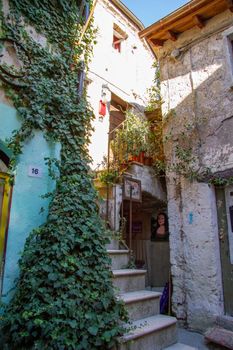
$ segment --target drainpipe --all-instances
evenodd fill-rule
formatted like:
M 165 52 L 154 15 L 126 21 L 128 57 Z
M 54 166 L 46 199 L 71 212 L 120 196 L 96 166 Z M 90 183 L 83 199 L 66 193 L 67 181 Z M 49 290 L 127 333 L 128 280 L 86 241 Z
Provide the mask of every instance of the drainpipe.
M 94 2 L 91 10 L 90 12 L 90 7 L 88 2 L 87 1 L 83 1 L 81 5 L 81 13 L 84 6 L 84 14 L 83 14 L 85 18 L 85 24 L 82 31 L 78 42 L 77 45 L 81 45 L 80 44 L 85 33 L 87 29 L 94 12 L 97 2 L 97 0 Z M 78 77 L 78 98 L 80 99 L 82 97 L 84 84 L 85 78 L 85 63 L 83 59 L 82 59 L 80 63 L 80 71 Z
M 85 18 L 86 22 L 84 26 L 78 42 L 77 45 L 81 45 L 80 44 L 85 33 L 87 29 L 94 12 L 94 10 L 96 6 L 98 0 L 95 0 L 94 2 L 91 10 L 89 14 L 89 4 L 86 5 L 85 10 Z

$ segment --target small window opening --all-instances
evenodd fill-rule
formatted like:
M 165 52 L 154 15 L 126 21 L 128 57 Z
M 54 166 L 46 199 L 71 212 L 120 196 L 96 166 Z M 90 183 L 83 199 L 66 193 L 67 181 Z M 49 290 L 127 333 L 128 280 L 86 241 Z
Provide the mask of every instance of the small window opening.
M 113 34 L 113 48 L 120 53 L 121 51 L 121 43 L 122 39 L 117 37 L 117 36 Z
M 113 30 L 113 44 L 112 44 L 114 49 L 120 53 L 122 50 L 122 42 L 127 39 L 127 34 L 122 30 L 115 24 L 114 23 Z

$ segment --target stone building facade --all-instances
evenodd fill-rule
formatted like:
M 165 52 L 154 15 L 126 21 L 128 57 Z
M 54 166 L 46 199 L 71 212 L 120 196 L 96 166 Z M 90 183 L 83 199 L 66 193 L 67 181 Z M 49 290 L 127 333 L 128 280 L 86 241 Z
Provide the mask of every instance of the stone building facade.
M 167 166 L 166 178 L 168 197 L 168 207 L 170 234 L 170 253 L 173 288 L 173 309 L 177 317 L 190 328 L 202 331 L 211 325 L 217 315 L 233 315 L 232 291 L 233 287 L 233 227 L 232 206 L 233 142 L 232 136 L 233 124 L 233 23 L 232 2 L 219 0 L 194 0 L 141 32 L 140 36 L 147 39 L 159 60 L 161 72 L 161 86 L 164 133 L 164 143 Z
M 103 158 L 107 159 L 109 143 L 114 139 L 114 131 L 124 122 L 126 110 L 133 109 L 134 113 L 145 117 L 144 110 L 148 103 L 148 90 L 153 84 L 156 69 L 152 66 L 156 58 L 153 51 L 145 40 L 140 38 L 138 34 L 144 27 L 140 21 L 118 0 L 99 0 L 94 11 L 94 25 L 97 29 L 96 40 L 97 42 L 93 49 L 93 57 L 89 67 L 87 92 L 96 118 L 93 123 L 94 130 L 89 148 L 92 159 L 92 170 L 100 170 L 107 169 L 107 164 L 102 164 Z M 129 208 L 129 201 L 123 199 L 123 174 L 139 181 L 141 185 L 142 199 L 141 203 L 134 203 L 132 210 L 132 246 L 135 258 L 140 267 L 144 266 L 148 271 L 147 278 L 148 285 L 155 284 L 163 288 L 168 278 L 168 242 L 162 242 L 165 252 L 164 263 L 165 269 L 161 272 L 161 278 L 157 279 L 158 266 L 152 266 L 157 243 L 151 241 L 151 220 L 152 216 L 156 217 L 158 212 L 166 209 L 166 190 L 160 180 L 156 176 L 151 166 L 146 166 L 141 163 L 129 161 L 124 172 L 120 172 L 120 179 L 112 185 L 107 187 L 105 183 L 95 181 L 100 194 L 100 208 L 101 216 L 106 220 L 113 231 L 119 232 L 122 227 L 121 223 L 125 220 L 125 240 L 129 246 L 129 223 L 130 219 Z M 106 102 L 106 114 L 101 117 L 99 107 L 100 101 Z
M 109 130 L 123 120 L 125 110 L 132 105 L 139 113 L 143 113 L 147 100 L 147 89 L 151 86 L 154 74 L 152 66 L 154 59 L 154 55 L 151 49 L 144 39 L 139 39 L 138 32 L 144 28 L 141 22 L 118 0 L 100 0 L 96 3 L 93 16 L 95 29 L 97 28 L 96 43 L 94 47 L 92 60 L 89 66 L 85 83 L 87 87 L 87 94 L 95 115 L 93 125 L 94 131 L 91 139 L 90 154 L 93 160 L 92 166 L 94 170 L 108 152 Z M 19 157 L 15 173 L 15 182 L 13 188 L 9 187 L 6 193 L 6 185 L 9 179 L 8 168 L 11 157 L 11 153 L 7 146 L 6 140 L 11 137 L 13 130 L 19 130 L 21 122 L 11 101 L 0 86 L 0 203 L 4 202 L 4 207 L 0 207 L 0 291 L 4 296 L 12 288 L 18 273 L 17 263 L 27 237 L 32 230 L 45 222 L 50 199 L 40 197 L 54 188 L 55 183 L 48 175 L 48 169 L 44 158 L 60 158 L 60 144 L 46 141 L 42 132 L 36 131 L 34 135 L 25 145 L 22 153 Z M 1 62 L 19 67 L 21 63 L 17 56 L 11 43 L 6 40 L 3 44 Z M 114 212 L 113 205 L 109 204 L 109 212 L 112 222 L 116 221 L 116 210 L 119 214 L 122 198 L 122 186 L 116 187 L 117 205 Z M 28 25 L 26 29 L 28 33 L 36 43 L 44 47 L 48 46 L 46 37 L 36 32 L 34 28 Z M 157 190 L 157 197 L 165 201 L 166 195 L 158 182 L 154 180 Z M 6 17 L 9 10 L 9 2 L 5 0 L 3 4 L 3 12 Z M 100 115 L 100 100 L 105 106 L 105 115 Z M 147 234 L 150 239 L 150 229 L 146 229 Z M 40 213 L 42 206 L 45 210 Z M 154 189 L 150 190 L 154 196 Z M 146 227 L 151 223 L 147 221 Z M 152 180 L 150 175 L 148 181 Z M 119 221 L 115 224 L 119 226 Z

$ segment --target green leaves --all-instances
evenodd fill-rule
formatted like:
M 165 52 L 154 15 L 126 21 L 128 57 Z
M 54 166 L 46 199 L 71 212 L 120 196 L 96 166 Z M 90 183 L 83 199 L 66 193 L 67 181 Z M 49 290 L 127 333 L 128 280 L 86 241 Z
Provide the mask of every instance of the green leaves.
M 88 328 L 88 331 L 91 335 L 96 336 L 96 334 L 97 334 L 99 329 L 98 328 L 97 326 L 92 326 Z
M 98 216 L 97 199 L 89 171 L 87 145 L 91 130 L 92 112 L 84 96 L 79 102 L 77 95 L 77 80 L 78 66 L 77 59 L 83 52 L 86 63 L 90 54 L 93 38 L 93 30 L 91 25 L 78 48 L 74 46 L 82 27 L 77 22 L 79 15 L 79 1 L 53 0 L 49 1 L 27 0 L 10 0 L 10 8 L 9 21 L 5 18 L 3 22 L 3 28 L 6 33 L 24 44 L 24 48 L 30 55 L 31 64 L 24 79 L 25 88 L 16 91 L 6 88 L 22 121 L 22 128 L 14 132 L 8 146 L 13 150 L 15 157 L 12 163 L 12 170 L 17 164 L 17 155 L 21 153 L 25 141 L 33 135 L 33 130 L 42 129 L 47 140 L 61 142 L 61 160 L 46 159 L 50 175 L 56 182 L 56 190 L 45 195 L 51 198 L 47 222 L 32 232 L 27 239 L 23 253 L 19 263 L 20 272 L 15 294 L 5 311 L 1 324 L 1 348 L 5 350 L 14 349 L 67 349 L 84 350 L 107 349 L 112 347 L 123 330 L 119 322 L 127 319 L 122 304 L 115 297 L 111 278 L 110 261 L 105 248 L 106 234 L 103 224 Z M 32 34 L 25 29 L 28 24 L 46 37 L 47 43 L 44 47 L 34 40 Z M 25 22 L 19 20 L 22 15 Z

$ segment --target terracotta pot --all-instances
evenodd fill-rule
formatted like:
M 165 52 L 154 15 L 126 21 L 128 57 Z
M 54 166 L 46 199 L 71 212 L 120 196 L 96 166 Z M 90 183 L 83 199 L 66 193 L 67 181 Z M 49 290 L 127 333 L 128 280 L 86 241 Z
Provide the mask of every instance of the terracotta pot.
M 139 157 L 139 162 L 143 164 L 144 164 L 145 152 L 141 151 L 143 152 L 140 152 Z
M 133 155 L 132 157 L 132 161 L 137 161 L 138 163 L 140 159 L 139 155 Z
M 153 162 L 153 159 L 150 157 L 144 157 L 144 165 L 151 166 Z
M 121 164 L 120 165 L 120 171 L 123 171 L 127 169 L 128 165 L 127 163 L 123 163 Z

